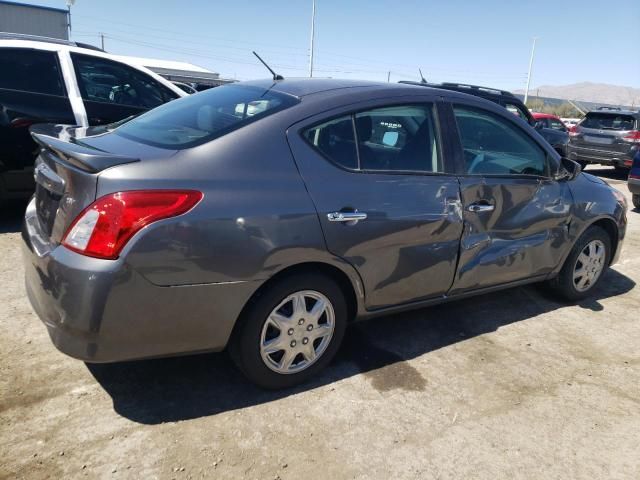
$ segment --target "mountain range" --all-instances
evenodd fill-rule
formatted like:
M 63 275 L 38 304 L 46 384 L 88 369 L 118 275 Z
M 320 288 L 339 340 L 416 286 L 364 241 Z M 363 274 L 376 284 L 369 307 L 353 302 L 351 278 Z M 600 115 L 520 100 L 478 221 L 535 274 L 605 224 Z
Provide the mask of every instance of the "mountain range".
M 640 106 L 640 88 L 599 83 L 585 82 L 556 86 L 552 85 L 544 85 L 530 89 L 529 96 L 538 96 L 590 102 L 626 106 L 631 106 L 637 108 Z M 524 94 L 524 90 L 517 90 L 513 93 Z

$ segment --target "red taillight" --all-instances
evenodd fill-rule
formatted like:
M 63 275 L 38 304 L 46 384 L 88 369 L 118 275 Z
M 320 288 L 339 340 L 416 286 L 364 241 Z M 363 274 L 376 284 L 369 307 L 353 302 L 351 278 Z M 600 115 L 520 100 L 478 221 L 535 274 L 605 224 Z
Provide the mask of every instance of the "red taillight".
M 129 239 L 138 231 L 153 222 L 183 214 L 193 208 L 203 197 L 202 192 L 189 190 L 150 190 L 146 191 L 128 191 L 109 194 L 98 199 L 81 213 L 69 228 L 63 238 L 62 244 L 68 248 L 84 255 L 107 259 L 115 259 Z
M 569 128 L 568 132 L 570 137 L 574 137 L 580 134 L 580 129 L 578 125 L 573 125 L 573 126 Z
M 627 142 L 634 143 L 640 143 L 640 131 L 638 130 L 633 130 L 635 131 L 631 131 L 626 135 L 622 138 L 622 140 Z
M 9 125 L 13 128 L 25 128 L 29 127 L 34 124 L 34 120 L 27 118 L 20 117 L 12 119 Z

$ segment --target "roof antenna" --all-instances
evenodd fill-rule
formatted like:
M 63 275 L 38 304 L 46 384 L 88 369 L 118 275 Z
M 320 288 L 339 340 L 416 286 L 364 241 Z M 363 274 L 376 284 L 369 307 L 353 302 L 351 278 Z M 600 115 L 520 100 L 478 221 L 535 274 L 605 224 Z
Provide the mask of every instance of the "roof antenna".
M 420 68 L 418 68 L 421 79 L 421 83 L 426 83 L 424 84 L 428 83 L 426 79 L 424 77 Z
M 284 80 L 284 77 L 283 77 L 270 68 L 268 64 L 254 51 L 252 53 L 256 56 L 261 63 L 269 70 L 273 77 L 274 82 L 275 81 L 280 80 Z

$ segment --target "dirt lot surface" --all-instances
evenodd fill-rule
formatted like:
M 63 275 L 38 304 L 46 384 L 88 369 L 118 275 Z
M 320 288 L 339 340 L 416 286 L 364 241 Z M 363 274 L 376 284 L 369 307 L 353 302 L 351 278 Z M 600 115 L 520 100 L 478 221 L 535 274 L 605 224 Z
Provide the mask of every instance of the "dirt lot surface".
M 64 356 L 53 347 L 41 322 L 32 312 L 24 293 L 18 234 L 22 206 L 16 206 L 0 219 L 0 478 L 151 478 L 360 479 L 371 478 L 462 479 L 485 478 L 640 479 L 640 287 L 640 212 L 629 211 L 630 224 L 621 262 L 608 272 L 602 287 L 593 299 L 571 306 L 558 302 L 530 286 L 355 325 L 350 329 L 338 359 L 316 382 L 285 393 L 264 392 L 248 384 L 232 366 L 225 353 L 110 365 L 91 366 Z M 601 175 L 630 197 L 626 184 L 609 169 L 588 169 Z

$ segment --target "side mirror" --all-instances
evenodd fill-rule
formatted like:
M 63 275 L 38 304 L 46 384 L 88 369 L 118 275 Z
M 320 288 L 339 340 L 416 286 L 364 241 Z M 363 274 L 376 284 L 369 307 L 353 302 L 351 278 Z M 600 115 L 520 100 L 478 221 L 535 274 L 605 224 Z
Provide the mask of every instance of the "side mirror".
M 539 131 L 543 129 L 544 127 L 544 123 L 541 121 L 536 121 L 534 125 L 534 128 Z
M 560 163 L 559 167 L 555 175 L 554 174 L 554 179 L 558 181 L 564 180 L 569 181 L 573 180 L 581 173 L 582 169 L 580 164 L 565 157 L 562 157 Z

